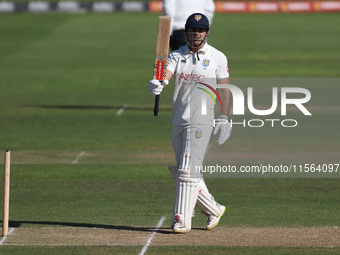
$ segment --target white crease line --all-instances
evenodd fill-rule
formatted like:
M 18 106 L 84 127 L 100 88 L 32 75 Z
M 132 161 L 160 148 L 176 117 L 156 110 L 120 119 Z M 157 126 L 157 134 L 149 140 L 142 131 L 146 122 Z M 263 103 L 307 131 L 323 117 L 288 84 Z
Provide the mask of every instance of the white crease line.
M 116 116 L 120 116 L 128 106 L 126 105 L 123 106 L 123 107 L 118 110 L 116 114 L 118 115 Z
M 82 151 L 73 162 L 73 164 L 76 164 L 84 154 L 85 152 L 86 151 Z
M 0 247 L 2 245 L 7 238 L 14 230 L 14 228 L 11 228 L 8 234 L 8 236 L 2 238 L 2 240 L 0 242 Z
M 152 235 L 151 235 L 146 244 L 143 248 L 140 254 L 138 255 L 142 255 L 146 253 L 145 252 L 147 251 L 149 245 L 150 245 L 153 238 L 156 234 L 159 228 L 160 228 L 164 221 L 166 217 L 163 216 L 160 220 Z

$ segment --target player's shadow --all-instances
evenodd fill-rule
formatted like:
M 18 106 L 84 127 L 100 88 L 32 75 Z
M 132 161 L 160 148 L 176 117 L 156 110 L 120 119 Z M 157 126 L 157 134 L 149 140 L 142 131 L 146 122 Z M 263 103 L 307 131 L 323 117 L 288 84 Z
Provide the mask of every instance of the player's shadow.
M 156 229 L 153 227 L 143 227 L 133 226 L 113 225 L 95 224 L 85 223 L 81 223 L 61 222 L 39 221 L 9 221 L 9 226 L 14 228 L 18 228 L 23 224 L 41 225 L 58 226 L 70 227 L 87 228 L 107 229 L 120 230 L 130 231 L 145 232 L 156 232 L 162 234 L 172 234 L 172 232 L 171 228 L 163 227 Z

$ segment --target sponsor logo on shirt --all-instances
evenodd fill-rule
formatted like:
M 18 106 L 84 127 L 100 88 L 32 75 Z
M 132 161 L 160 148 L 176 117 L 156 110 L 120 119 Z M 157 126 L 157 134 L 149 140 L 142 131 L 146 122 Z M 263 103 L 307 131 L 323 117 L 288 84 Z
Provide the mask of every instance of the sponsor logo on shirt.
M 198 75 L 193 73 L 189 74 L 187 74 L 181 73 L 179 78 L 179 82 L 204 82 L 204 80 L 205 76 L 203 75 Z

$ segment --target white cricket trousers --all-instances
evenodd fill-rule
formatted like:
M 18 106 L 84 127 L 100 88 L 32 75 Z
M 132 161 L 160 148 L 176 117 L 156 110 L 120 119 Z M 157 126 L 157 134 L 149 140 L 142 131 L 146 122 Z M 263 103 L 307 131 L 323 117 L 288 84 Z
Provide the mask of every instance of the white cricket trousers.
M 191 172 L 197 169 L 202 169 L 204 157 L 209 143 L 213 128 L 212 126 L 206 125 L 189 125 L 187 126 L 173 126 L 172 139 L 172 144 L 178 166 L 182 165 L 181 164 L 182 158 L 184 154 L 190 155 L 190 166 Z

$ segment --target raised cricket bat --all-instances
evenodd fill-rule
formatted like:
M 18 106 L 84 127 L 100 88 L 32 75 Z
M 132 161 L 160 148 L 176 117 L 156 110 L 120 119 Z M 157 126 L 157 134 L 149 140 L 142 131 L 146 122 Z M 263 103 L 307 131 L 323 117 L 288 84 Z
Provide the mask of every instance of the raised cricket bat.
M 166 67 L 168 58 L 169 44 L 170 37 L 171 17 L 159 16 L 158 21 L 158 22 L 156 49 L 154 67 L 153 75 L 153 79 L 156 79 L 162 82 L 164 78 L 166 73 L 165 72 Z M 154 116 L 158 116 L 159 106 L 159 100 L 160 96 L 156 95 L 155 99 L 154 112 Z

